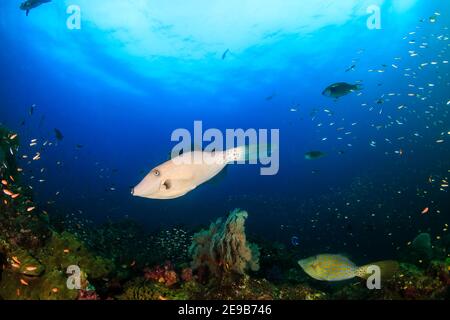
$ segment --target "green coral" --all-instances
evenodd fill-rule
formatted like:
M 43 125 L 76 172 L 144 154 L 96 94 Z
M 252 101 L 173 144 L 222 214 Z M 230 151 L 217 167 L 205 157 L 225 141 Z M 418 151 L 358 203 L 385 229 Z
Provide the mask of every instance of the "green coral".
M 12 270 L 13 272 L 21 274 L 25 276 L 33 277 L 37 277 L 43 274 L 46 268 L 35 258 L 27 251 L 20 248 L 18 248 L 13 251 L 14 255 L 10 257 L 10 262 L 12 266 Z
M 429 233 L 421 233 L 413 240 L 411 246 L 411 250 L 417 255 L 419 259 L 431 259 L 432 255 L 432 248 L 431 237 Z
M 248 242 L 246 238 L 245 229 L 245 221 L 248 216 L 247 212 L 236 209 L 229 214 L 227 219 L 224 223 L 220 217 L 216 222 L 211 224 L 209 230 L 203 230 L 193 236 L 193 241 L 189 250 L 193 258 L 192 266 L 194 270 L 196 269 L 207 268 L 210 273 L 218 278 L 222 278 L 223 276 L 231 273 L 243 275 L 248 270 L 257 271 L 259 268 L 259 248 L 254 244 Z
M 25 277 L 19 274 L 10 272 L 4 272 L 0 286 L 0 295 L 3 299 L 10 300 L 72 300 L 77 298 L 78 294 L 77 290 L 69 290 L 66 286 L 66 276 L 63 272 L 56 271 L 49 272 L 40 277 Z
M 104 277 L 110 273 L 113 268 L 113 264 L 110 260 L 94 255 L 88 251 L 84 244 L 73 235 L 67 232 L 64 232 L 60 234 L 54 233 L 48 244 L 39 251 L 38 255 L 44 258 L 46 262 L 46 265 L 52 266 L 60 270 L 66 270 L 68 266 L 73 265 L 79 266 L 81 270 L 87 273 L 90 277 L 98 279 Z
M 64 232 L 60 234 L 54 232 L 50 240 L 43 247 L 36 250 L 33 254 L 21 248 L 12 245 L 4 246 L 5 252 L 7 256 L 8 268 L 3 271 L 0 286 L 0 296 L 4 299 L 30 299 L 35 300 L 48 299 L 69 300 L 76 299 L 79 291 L 67 289 L 67 283 L 68 275 L 66 274 L 67 268 L 72 265 L 78 266 L 81 270 L 81 282 L 83 288 L 88 286 L 87 278 L 92 279 L 100 279 L 107 276 L 111 272 L 112 262 L 106 259 L 94 255 L 88 251 L 82 242 L 78 241 L 76 237 L 70 233 Z

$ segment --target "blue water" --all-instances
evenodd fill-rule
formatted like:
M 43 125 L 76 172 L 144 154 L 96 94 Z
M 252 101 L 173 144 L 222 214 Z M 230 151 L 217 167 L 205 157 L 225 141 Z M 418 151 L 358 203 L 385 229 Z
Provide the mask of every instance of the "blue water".
M 304 255 L 326 252 L 350 253 L 355 256 L 391 257 L 421 231 L 430 232 L 433 237 L 441 235 L 444 224 L 450 222 L 448 192 L 439 186 L 449 175 L 449 69 L 449 37 L 450 8 L 446 1 L 388 0 L 302 1 L 202 1 L 175 1 L 101 0 L 55 1 L 32 10 L 28 17 L 18 8 L 21 1 L 3 0 L 0 5 L 0 122 L 20 134 L 22 145 L 20 152 L 30 158 L 21 161 L 25 181 L 33 187 L 38 203 L 49 212 L 81 215 L 97 221 L 130 217 L 151 230 L 173 225 L 202 226 L 238 206 L 249 211 L 248 229 L 253 235 L 290 246 L 292 236 L 300 237 L 298 249 Z M 174 143 L 170 141 L 171 132 L 178 128 L 192 129 L 194 120 L 202 120 L 204 128 L 280 129 L 280 172 L 274 176 L 260 176 L 258 166 L 232 166 L 220 182 L 203 185 L 182 198 L 166 201 L 132 198 L 130 191 L 153 167 L 165 161 Z M 363 83 L 361 94 L 352 93 L 336 101 L 322 95 L 323 89 L 334 82 Z M 66 25 L 68 6 L 75 3 L 81 7 L 81 30 L 69 30 Z M 381 7 L 381 30 L 371 30 L 366 26 L 368 6 L 373 4 Z M 304 160 L 304 152 L 322 150 L 328 156 L 314 161 Z M 29 161 L 47 139 L 54 144 L 41 150 L 41 160 Z M 62 141 L 56 141 L 53 128 L 57 128 L 65 135 Z M 29 147 L 30 139 L 38 139 L 38 146 Z M 419 214 L 426 207 L 430 207 L 430 215 Z M 29 110 L 34 103 L 36 108 L 30 117 Z M 355 63 L 354 71 L 344 72 Z M 384 104 L 376 103 L 383 96 Z M 429 184 L 430 175 L 436 180 Z

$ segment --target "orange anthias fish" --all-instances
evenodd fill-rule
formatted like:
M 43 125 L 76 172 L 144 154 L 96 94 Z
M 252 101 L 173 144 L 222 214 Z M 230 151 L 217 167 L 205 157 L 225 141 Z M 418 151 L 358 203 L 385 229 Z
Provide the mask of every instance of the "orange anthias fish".
M 33 271 L 37 270 L 37 267 L 33 266 L 26 267 L 26 270 L 29 271 Z
M 19 259 L 15 256 L 12 256 L 11 258 L 16 264 L 20 265 L 21 263 Z
M 23 279 L 20 279 L 20 283 L 25 286 L 28 286 L 30 284 L 28 282 Z
M 423 215 L 427 214 L 428 212 L 429 214 L 429 207 L 427 207 L 423 209 L 421 213 Z
M 11 196 L 14 194 L 10 191 L 6 189 L 3 190 L 3 191 L 6 195 Z

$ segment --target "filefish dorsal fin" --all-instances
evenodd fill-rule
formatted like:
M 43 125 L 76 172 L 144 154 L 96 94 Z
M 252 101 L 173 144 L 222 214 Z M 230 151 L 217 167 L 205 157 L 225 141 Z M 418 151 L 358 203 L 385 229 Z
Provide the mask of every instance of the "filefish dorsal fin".
M 177 154 L 173 155 L 171 150 L 168 154 L 168 160 L 169 160 L 175 157 L 180 156 L 186 151 L 203 151 L 201 147 L 195 144 L 192 144 L 190 150 L 182 150 Z

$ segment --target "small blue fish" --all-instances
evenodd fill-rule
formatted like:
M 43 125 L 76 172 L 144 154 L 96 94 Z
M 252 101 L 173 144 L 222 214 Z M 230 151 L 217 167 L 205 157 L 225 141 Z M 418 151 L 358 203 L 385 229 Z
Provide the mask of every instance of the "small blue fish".
M 291 240 L 291 244 L 294 246 L 298 246 L 300 243 L 300 241 L 298 237 L 296 236 L 292 236 Z

